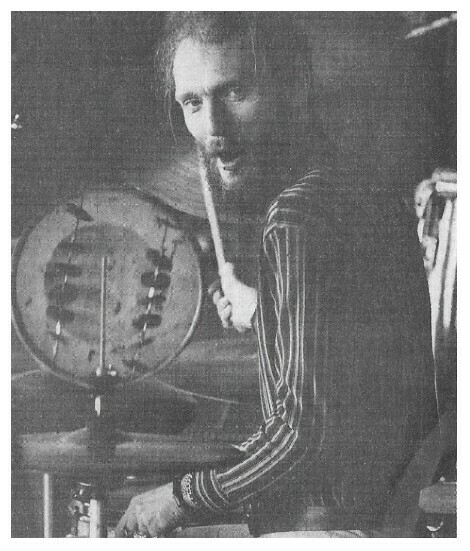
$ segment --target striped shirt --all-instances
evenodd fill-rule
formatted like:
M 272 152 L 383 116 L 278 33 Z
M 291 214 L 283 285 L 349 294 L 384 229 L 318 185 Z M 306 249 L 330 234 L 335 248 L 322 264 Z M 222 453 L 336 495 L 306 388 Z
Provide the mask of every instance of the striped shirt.
M 263 425 L 240 447 L 246 454 L 244 461 L 229 468 L 197 472 L 193 478 L 193 491 L 204 508 L 215 513 L 223 512 L 253 498 L 270 499 L 285 511 L 291 493 L 293 501 L 305 496 L 317 503 L 357 514 L 377 516 L 384 511 L 397 477 L 435 421 L 435 407 L 429 325 L 429 301 L 414 228 L 407 225 L 391 197 L 384 198 L 382 194 L 365 202 L 359 193 L 327 185 L 316 172 L 311 174 L 282 193 L 268 209 L 260 253 L 256 325 L 259 353 L 259 371 Z

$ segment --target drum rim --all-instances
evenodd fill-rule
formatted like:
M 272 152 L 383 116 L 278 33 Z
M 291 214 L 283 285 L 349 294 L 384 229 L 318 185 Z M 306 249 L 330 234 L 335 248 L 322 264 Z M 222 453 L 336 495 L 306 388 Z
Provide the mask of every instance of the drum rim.
M 82 194 L 113 192 L 133 195 L 148 203 L 153 204 L 171 218 L 171 223 L 175 223 L 174 227 L 181 231 L 190 244 L 195 254 L 198 267 L 197 273 L 198 285 L 198 294 L 196 307 L 191 324 L 184 338 L 176 350 L 158 365 L 147 372 L 136 376 L 132 380 L 132 383 L 153 375 L 167 368 L 179 355 L 189 343 L 200 320 L 203 302 L 203 280 L 199 246 L 196 237 L 191 235 L 182 221 L 183 215 L 172 207 L 163 202 L 157 197 L 137 187 L 127 184 L 118 186 L 104 185 L 82 190 Z M 22 252 L 29 236 L 39 222 L 49 216 L 57 206 L 61 206 L 69 201 L 65 200 L 49 210 L 46 214 L 36 217 L 27 224 L 15 245 L 11 259 L 11 317 L 13 325 L 21 342 L 31 356 L 38 364 L 40 369 L 52 374 L 60 379 L 89 390 L 95 388 L 92 384 L 76 375 L 60 370 L 51 366 L 50 361 L 41 350 L 39 350 L 29 335 L 24 323 L 17 303 L 16 282 L 18 267 Z M 124 385 L 128 379 L 119 379 L 116 385 Z

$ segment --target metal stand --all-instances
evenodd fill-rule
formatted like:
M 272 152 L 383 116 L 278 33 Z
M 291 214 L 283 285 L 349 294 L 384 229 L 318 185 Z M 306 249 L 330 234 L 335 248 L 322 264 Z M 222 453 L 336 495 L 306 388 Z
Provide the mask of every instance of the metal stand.
M 89 511 L 90 523 L 90 538 L 107 538 L 107 524 L 106 515 L 105 500 L 92 498 L 90 501 Z
M 44 473 L 43 476 L 43 528 L 44 538 L 53 538 L 53 484 L 50 473 Z
M 109 435 L 102 413 L 103 398 L 106 388 L 106 379 L 109 375 L 106 365 L 106 285 L 108 258 L 103 256 L 101 270 L 101 308 L 100 331 L 100 359 L 99 366 L 96 371 L 96 392 L 91 430 L 90 448 L 93 460 L 98 462 L 108 451 L 106 439 Z M 89 538 L 107 538 L 107 527 L 105 490 L 99 480 L 91 480 L 91 495 L 88 508 L 89 526 Z M 51 477 L 49 473 L 43 473 L 43 518 L 44 538 L 53 538 L 53 486 Z M 79 530 L 72 537 L 80 537 Z
M 102 394 L 104 386 L 101 384 L 107 376 L 106 359 L 106 293 L 107 271 L 108 260 L 106 256 L 102 258 L 101 275 L 101 305 L 100 328 L 100 361 L 96 373 L 99 394 L 95 398 L 95 403 L 96 427 L 102 430 Z M 90 522 L 90 538 L 107 538 L 107 528 L 104 493 L 98 485 L 94 482 L 92 491 L 95 495 L 90 500 L 89 512 Z M 92 439 L 92 447 L 96 440 Z M 99 450 L 94 450 L 95 453 L 99 453 Z

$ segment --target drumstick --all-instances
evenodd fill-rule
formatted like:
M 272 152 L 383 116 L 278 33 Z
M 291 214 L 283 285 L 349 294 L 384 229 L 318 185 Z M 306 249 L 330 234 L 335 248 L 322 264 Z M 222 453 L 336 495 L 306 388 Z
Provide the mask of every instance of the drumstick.
M 206 166 L 201 154 L 199 157 L 199 166 L 202 189 L 207 214 L 215 250 L 219 273 L 221 273 L 222 267 L 225 263 L 225 259 L 222 240 L 221 238 L 219 226 L 211 189 L 209 184 Z

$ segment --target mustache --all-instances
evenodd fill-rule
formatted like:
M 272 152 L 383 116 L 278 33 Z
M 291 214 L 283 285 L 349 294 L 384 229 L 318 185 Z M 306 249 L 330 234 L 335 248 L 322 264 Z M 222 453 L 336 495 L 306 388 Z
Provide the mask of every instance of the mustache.
M 213 137 L 209 137 L 204 140 L 204 142 L 199 144 L 199 149 L 206 159 L 212 159 L 224 153 L 229 152 L 237 152 L 241 150 L 240 144 L 233 140 L 223 137 L 215 136 Z

